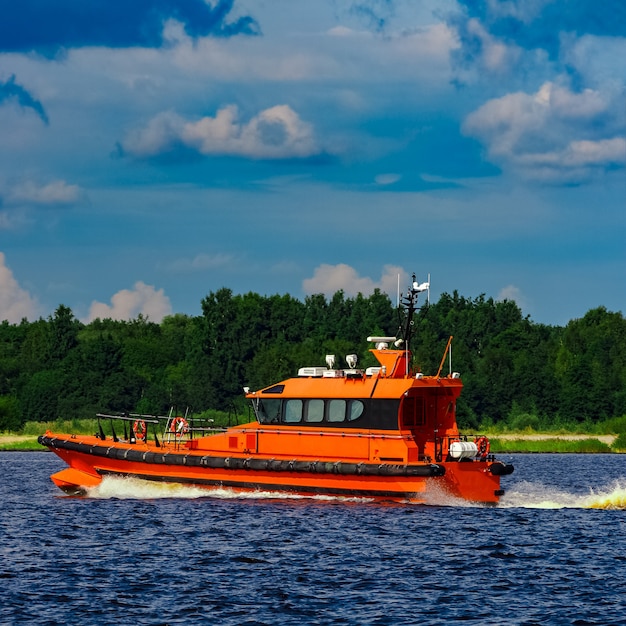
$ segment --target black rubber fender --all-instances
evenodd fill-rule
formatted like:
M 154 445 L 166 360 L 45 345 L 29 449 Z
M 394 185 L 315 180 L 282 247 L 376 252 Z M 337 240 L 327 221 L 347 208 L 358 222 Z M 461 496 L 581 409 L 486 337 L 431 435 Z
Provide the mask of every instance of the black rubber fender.
M 512 464 L 508 464 L 501 461 L 495 461 L 489 465 L 488 469 L 492 475 L 497 476 L 504 476 L 512 474 L 514 470 L 514 466 Z

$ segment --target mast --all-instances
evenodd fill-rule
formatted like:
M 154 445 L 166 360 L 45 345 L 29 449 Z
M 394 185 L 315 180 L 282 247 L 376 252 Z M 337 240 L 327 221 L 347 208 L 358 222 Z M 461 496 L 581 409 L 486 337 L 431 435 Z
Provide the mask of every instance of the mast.
M 418 297 L 419 293 L 426 291 L 428 292 L 427 302 L 429 300 L 430 274 L 427 281 L 422 283 L 417 283 L 416 276 L 413 272 L 412 277 L 412 282 L 407 291 L 406 294 L 402 294 L 401 304 L 405 307 L 406 317 L 403 328 L 401 327 L 400 332 L 402 344 L 408 351 L 414 325 L 413 318 L 414 314 L 417 309 Z

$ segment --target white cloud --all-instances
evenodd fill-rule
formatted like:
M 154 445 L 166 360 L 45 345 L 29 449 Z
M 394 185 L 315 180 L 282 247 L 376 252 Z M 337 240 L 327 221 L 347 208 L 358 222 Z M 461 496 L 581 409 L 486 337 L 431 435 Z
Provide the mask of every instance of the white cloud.
M 32 222 L 31 209 L 38 207 L 59 207 L 72 205 L 76 203 L 83 197 L 83 193 L 78 185 L 71 185 L 62 180 L 56 180 L 45 184 L 41 184 L 32 180 L 23 180 L 19 182 L 0 179 L 0 207 L 4 210 L 0 210 L 0 231 L 17 230 L 22 229 Z
M 401 290 L 408 279 L 408 273 L 401 267 L 389 265 L 384 266 L 380 280 L 376 281 L 368 277 L 360 277 L 354 268 L 346 264 L 331 265 L 327 264 L 322 264 L 315 269 L 313 277 L 303 281 L 302 285 L 303 291 L 307 294 L 321 293 L 329 296 L 342 289 L 347 296 L 356 296 L 359 292 L 366 296 L 371 295 L 376 288 L 394 298 L 397 292 L 399 275 Z
M 615 138 L 596 141 L 588 141 L 584 140 L 571 142 L 568 146 L 566 157 L 566 163 L 574 165 L 614 163 L 626 164 L 626 139 L 622 137 Z
M 45 185 L 41 185 L 32 181 L 25 181 L 18 184 L 9 189 L 5 199 L 8 204 L 21 204 L 25 203 L 43 205 L 52 205 L 71 204 L 76 202 L 80 196 L 80 188 L 76 185 L 69 185 L 63 180 L 56 180 Z
M 534 100 L 546 109 L 546 113 L 565 119 L 587 119 L 603 113 L 608 108 L 608 104 L 599 92 L 591 89 L 586 89 L 579 93 L 575 93 L 566 88 L 551 82 L 545 82 L 534 96 Z
M 466 118 L 463 129 L 466 134 L 477 138 L 487 145 L 490 159 L 503 166 L 516 169 L 526 177 L 559 181 L 582 181 L 603 168 L 626 165 L 625 142 L 616 124 L 615 104 L 611 98 L 591 89 L 577 93 L 548 81 L 534 94 L 519 92 L 488 101 Z
M 481 56 L 478 60 L 480 69 L 496 73 L 507 72 L 513 68 L 519 60 L 522 54 L 522 50 L 517 46 L 503 43 L 490 34 L 479 20 L 473 18 L 468 21 L 467 26 L 468 34 L 480 41 Z
M 527 163 L 532 166 L 546 166 L 576 168 L 582 168 L 593 165 L 597 165 L 626 163 L 626 139 L 617 137 L 612 139 L 594 141 L 584 140 L 571 142 L 561 150 L 557 151 L 524 155 L 520 156 L 518 160 L 522 164 Z
M 624 80 L 624 65 L 623 60 L 626 56 L 626 37 L 614 37 L 586 35 L 579 37 L 563 38 L 562 43 L 562 49 L 563 61 L 576 70 L 583 78 L 586 85 L 598 88 L 613 88 L 620 92 L 623 88 Z
M 195 121 L 188 121 L 172 111 L 158 114 L 143 129 L 130 133 L 123 143 L 124 150 L 129 154 L 140 157 L 155 156 L 172 150 L 178 146 L 183 146 L 204 155 L 227 155 L 261 159 L 304 158 L 319 153 L 320 149 L 315 141 L 312 126 L 301 120 L 295 111 L 286 105 L 278 105 L 262 111 L 245 123 L 240 121 L 237 105 L 230 105 L 220 109 L 214 117 L 207 116 Z
M 403 177 L 399 174 L 387 173 L 389 174 L 381 174 L 376 176 L 375 179 L 376 184 L 383 186 L 390 185 L 396 183 Z
M 229 39 L 203 38 L 193 41 L 172 27 L 166 31 L 173 47 L 159 54 L 158 63 L 169 72 L 174 70 L 197 80 L 203 78 L 222 81 L 243 81 L 251 85 L 260 81 L 291 83 L 298 81 L 345 80 L 378 80 L 380 76 L 391 77 L 421 77 L 446 86 L 449 70 L 449 52 L 458 45 L 453 31 L 443 22 L 434 22 L 431 14 L 427 21 L 414 19 L 416 11 L 412 9 L 411 18 L 398 25 L 397 29 L 386 31 L 384 36 L 363 30 L 335 24 L 336 16 L 330 16 L 316 28 L 307 23 L 301 31 L 292 24 L 274 36 Z M 296 10 L 298 20 L 302 18 L 302 12 Z M 285 3 L 281 8 L 281 13 L 287 8 Z M 155 54 L 149 61 L 154 62 Z
M 111 305 L 94 301 L 91 306 L 88 318 L 85 322 L 90 322 L 97 318 L 103 319 L 108 318 L 116 320 L 127 320 L 136 318 L 140 314 L 159 324 L 164 317 L 173 313 L 169 298 L 164 293 L 163 289 L 157 290 L 153 287 L 138 280 L 134 286 L 133 290 L 124 289 L 113 295 L 111 299 Z
M 334 26 L 327 30 L 327 34 L 332 37 L 348 37 L 355 36 L 359 34 L 363 35 L 363 32 L 357 31 L 343 25 L 337 25 L 339 26 Z
M 172 111 L 165 111 L 158 114 L 149 121 L 145 128 L 130 132 L 123 144 L 124 150 L 137 157 L 148 157 L 171 151 L 177 145 L 181 144 L 181 137 L 185 123 L 184 119 Z
M 507 300 L 516 302 L 517 305 L 522 309 L 526 307 L 526 299 L 519 288 L 513 285 L 508 285 L 500 290 L 496 298 L 497 301 L 503 301 Z
M 0 320 L 6 320 L 12 323 L 18 323 L 24 318 L 33 318 L 37 316 L 38 312 L 38 305 L 34 298 L 32 298 L 28 292 L 21 288 L 13 276 L 12 272 L 5 264 L 5 257 L 4 253 L 0 252 Z
M 553 0 L 487 0 L 488 9 L 490 14 L 497 18 L 501 18 L 512 17 L 527 24 L 533 21 L 541 12 L 545 5 L 550 3 Z

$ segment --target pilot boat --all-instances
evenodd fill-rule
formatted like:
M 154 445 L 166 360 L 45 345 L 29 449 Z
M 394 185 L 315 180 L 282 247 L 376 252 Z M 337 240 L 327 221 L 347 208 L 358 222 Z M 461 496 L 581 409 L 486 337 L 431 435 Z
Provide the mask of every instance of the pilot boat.
M 414 279 L 400 303 L 405 319 L 396 336 L 368 336 L 377 365 L 359 370 L 356 354 L 346 356 L 346 367 L 337 368 L 335 355 L 327 355 L 325 366 L 301 367 L 295 376 L 255 391 L 244 389 L 255 418 L 249 423 L 220 428 L 180 415 L 99 414 L 98 433 L 88 436 L 47 432 L 38 439 L 69 465 L 51 476 L 52 481 L 67 494 L 84 495 L 108 476 L 136 477 L 143 480 L 264 493 L 429 503 L 465 501 L 495 506 L 503 494 L 500 477 L 513 473 L 513 466 L 495 458 L 485 436 L 461 435 L 456 422 L 456 403 L 462 389 L 462 377 L 449 366 L 447 374 L 442 373 L 445 362 L 451 362 L 451 336 L 437 372 L 428 376 L 414 369 L 409 346 L 419 294 L 429 289 L 429 282 L 419 283 Z

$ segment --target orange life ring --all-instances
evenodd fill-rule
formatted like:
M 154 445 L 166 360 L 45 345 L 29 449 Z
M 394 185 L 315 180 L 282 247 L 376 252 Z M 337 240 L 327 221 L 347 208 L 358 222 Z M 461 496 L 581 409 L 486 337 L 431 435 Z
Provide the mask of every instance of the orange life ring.
M 136 439 L 145 440 L 147 435 L 147 428 L 145 420 L 136 420 L 133 425 L 133 431 Z
M 170 428 L 171 432 L 180 435 L 189 431 L 189 426 L 187 421 L 182 417 L 179 416 L 174 418 L 173 417 Z
M 477 447 L 477 457 L 482 459 L 486 458 L 489 453 L 490 449 L 490 443 L 488 438 L 484 436 L 480 436 L 475 439 L 475 443 Z

